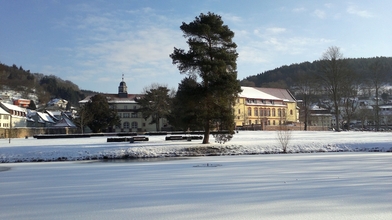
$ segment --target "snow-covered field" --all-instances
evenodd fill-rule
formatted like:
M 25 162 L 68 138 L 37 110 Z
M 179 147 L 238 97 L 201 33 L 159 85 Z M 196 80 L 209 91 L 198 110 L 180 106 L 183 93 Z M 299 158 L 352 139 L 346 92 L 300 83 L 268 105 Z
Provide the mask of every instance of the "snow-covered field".
M 150 136 L 148 142 L 137 142 L 133 143 L 123 142 L 107 142 L 107 137 L 76 138 L 74 139 L 10 139 L 0 139 L 0 162 L 4 163 L 13 162 L 47 161 L 68 160 L 83 160 L 109 158 L 134 157 L 160 157 L 214 155 L 234 155 L 257 154 L 278 153 L 282 152 L 282 148 L 277 138 L 277 133 L 273 131 L 242 131 L 234 135 L 233 139 L 225 144 L 215 143 L 213 137 L 211 136 L 209 145 L 202 145 L 200 140 L 194 140 L 190 142 L 184 141 L 165 141 L 165 136 Z M 288 152 L 298 153 L 319 152 L 354 151 L 392 151 L 392 132 L 329 132 L 293 131 L 291 137 L 288 148 Z
M 145 156 L 170 155 L 184 151 L 178 149 L 201 146 L 200 141 L 188 141 L 172 142 L 164 141 L 164 137 L 151 137 L 149 142 L 137 143 L 107 143 L 106 138 L 66 139 L 47 140 L 25 139 L 0 140 L 0 153 L 2 160 L 8 163 L 0 163 L 0 219 L 302 219 L 392 219 L 392 153 L 386 151 L 391 149 L 392 133 L 352 132 L 294 132 L 288 149 L 292 152 L 324 152 L 319 153 L 262 154 L 252 155 L 240 155 L 250 153 L 269 153 L 281 151 L 275 132 L 258 132 L 241 132 L 225 145 L 211 144 L 211 148 L 228 147 L 234 156 L 198 157 L 188 157 L 159 160 L 150 159 L 146 161 L 130 160 L 98 161 L 93 160 L 37 163 L 10 163 L 16 161 L 26 161 L 39 158 L 43 160 L 61 157 L 77 160 L 95 155 L 119 155 L 132 152 L 136 155 Z

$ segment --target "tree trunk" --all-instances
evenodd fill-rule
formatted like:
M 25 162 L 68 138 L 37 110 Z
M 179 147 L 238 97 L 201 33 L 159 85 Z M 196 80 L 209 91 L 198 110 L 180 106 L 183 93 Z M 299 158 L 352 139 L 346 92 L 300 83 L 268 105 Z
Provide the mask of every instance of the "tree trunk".
M 210 121 L 207 121 L 204 127 L 204 135 L 203 142 L 201 143 L 205 144 L 209 144 L 210 129 L 209 122 Z
M 158 131 L 160 131 L 160 119 L 161 118 L 157 117 L 156 124 L 156 131 L 160 132 Z

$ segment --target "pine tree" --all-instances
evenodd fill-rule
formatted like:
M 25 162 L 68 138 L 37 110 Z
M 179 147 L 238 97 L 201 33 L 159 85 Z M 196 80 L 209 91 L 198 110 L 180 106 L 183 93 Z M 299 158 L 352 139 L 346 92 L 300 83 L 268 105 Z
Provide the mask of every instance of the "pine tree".
M 236 51 L 237 46 L 232 40 L 235 34 L 223 22 L 220 16 L 210 12 L 207 14 L 201 14 L 188 24 L 184 22 L 180 26 L 189 47 L 188 52 L 182 49 L 174 48 L 174 52 L 169 56 L 173 59 L 173 64 L 176 64 L 180 72 L 193 76 L 198 76 L 197 81 L 198 85 L 193 93 L 199 96 L 195 98 L 200 100 L 199 106 L 199 110 L 196 117 L 202 121 L 204 132 L 203 144 L 209 143 L 209 135 L 212 128 L 228 130 L 232 132 L 234 129 L 234 115 L 232 108 L 234 101 L 241 89 L 239 82 L 237 79 L 236 62 L 238 55 Z
M 105 96 L 99 94 L 94 96 L 93 96 L 90 101 L 86 104 L 85 111 L 92 115 L 87 116 L 91 118 L 91 119 L 87 124 L 94 133 L 102 132 L 104 130 L 108 129 L 110 130 L 112 126 L 118 125 L 120 124 L 120 120 L 118 116 L 116 111 L 110 107 L 107 101 Z

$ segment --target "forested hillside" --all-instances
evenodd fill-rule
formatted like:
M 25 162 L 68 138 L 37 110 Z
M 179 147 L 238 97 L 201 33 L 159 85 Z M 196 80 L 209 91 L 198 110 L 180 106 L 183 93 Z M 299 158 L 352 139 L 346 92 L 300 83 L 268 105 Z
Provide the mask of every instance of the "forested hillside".
M 46 75 L 39 73 L 30 73 L 30 70 L 24 70 L 22 66 L 18 67 L 14 64 L 13 66 L 9 66 L 0 63 L 0 90 L 8 90 L 6 89 L 17 91 L 21 93 L 23 98 L 28 98 L 28 94 L 32 93 L 36 95 L 39 99 L 39 103 L 43 104 L 47 103 L 50 99 L 55 98 L 60 98 L 64 99 L 68 101 L 74 106 L 78 105 L 78 101 L 84 98 L 86 93 L 92 92 L 80 90 L 78 86 L 70 81 L 66 80 L 63 80 L 58 77 L 51 75 Z
M 70 102 L 73 106 L 77 106 L 78 102 L 86 96 L 95 92 L 82 90 L 75 84 L 68 80 L 64 80 L 53 75 L 46 75 L 39 73 L 30 73 L 30 70 L 24 70 L 21 65 L 19 68 L 15 64 L 10 66 L 0 63 L 0 90 L 10 89 L 21 92 L 27 99 L 27 94 L 32 93 L 37 95 L 41 104 L 46 104 L 51 98 L 60 98 L 65 99 Z M 298 64 L 287 65 L 255 75 L 247 77 L 241 81 L 241 86 L 271 87 L 282 88 L 286 88 L 290 89 L 294 86 L 299 75 L 311 75 L 317 73 L 320 60 L 312 62 L 305 62 Z M 353 58 L 347 59 L 352 70 L 358 73 L 358 77 L 365 79 L 371 77 L 372 73 L 370 66 L 378 61 L 384 68 L 388 75 L 386 83 L 392 85 L 392 57 L 375 57 L 373 58 Z
M 296 80 L 300 74 L 310 75 L 314 74 L 318 71 L 319 61 L 311 62 L 305 62 L 298 64 L 292 64 L 288 66 L 284 66 L 255 75 L 247 77 L 241 81 L 241 86 L 271 87 L 284 88 L 290 88 L 294 85 Z M 348 63 L 352 70 L 358 74 L 358 77 L 365 79 L 369 77 L 372 73 L 370 67 L 373 63 L 378 62 L 383 66 L 388 75 L 386 83 L 392 84 L 392 57 L 377 57 L 373 58 L 363 58 L 347 59 Z

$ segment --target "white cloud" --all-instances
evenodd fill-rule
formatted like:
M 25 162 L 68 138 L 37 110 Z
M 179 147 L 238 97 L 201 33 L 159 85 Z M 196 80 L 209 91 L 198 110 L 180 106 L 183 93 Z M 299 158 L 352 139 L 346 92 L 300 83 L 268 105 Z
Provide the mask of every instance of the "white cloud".
M 233 22 L 236 23 L 242 22 L 244 20 L 239 16 L 238 16 L 231 14 L 225 13 L 221 13 L 222 17 L 222 20 L 227 21 Z
M 306 11 L 307 10 L 303 7 L 300 7 L 292 9 L 293 12 L 298 13 Z
M 274 34 L 277 34 L 285 32 L 287 30 L 284 28 L 275 27 L 271 28 L 267 28 L 267 32 Z
M 324 11 L 317 9 L 312 13 L 312 14 L 317 17 L 321 19 L 323 19 L 327 16 L 326 15 L 325 11 Z
M 351 5 L 347 8 L 347 12 L 350 14 L 356 15 L 362 17 L 366 18 L 373 17 L 373 14 L 365 10 L 361 10 L 356 7 L 357 6 Z

